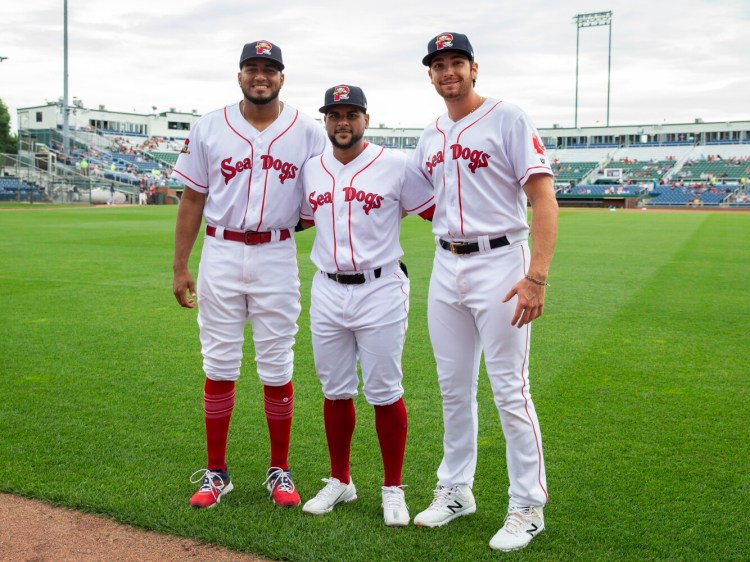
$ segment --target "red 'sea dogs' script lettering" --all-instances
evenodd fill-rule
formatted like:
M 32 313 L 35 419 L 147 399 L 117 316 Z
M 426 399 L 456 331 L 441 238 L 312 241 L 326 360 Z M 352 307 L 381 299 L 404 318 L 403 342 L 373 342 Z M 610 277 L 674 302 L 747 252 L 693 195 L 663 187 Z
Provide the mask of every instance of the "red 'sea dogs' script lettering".
M 344 201 L 348 203 L 357 202 L 364 203 L 362 207 L 366 215 L 369 215 L 370 211 L 381 207 L 383 196 L 372 193 L 367 193 L 352 187 L 347 187 L 343 189 L 344 195 Z M 320 206 L 332 203 L 332 195 L 330 191 L 319 195 L 313 190 L 308 197 L 308 201 L 314 214 Z
M 384 197 L 373 193 L 366 193 L 353 187 L 347 187 L 343 189 L 346 203 L 356 202 L 364 202 L 363 209 L 365 214 L 369 215 L 370 211 L 381 207 L 381 203 Z
M 427 159 L 426 164 L 427 169 L 429 174 L 432 175 L 433 169 L 438 164 L 443 162 L 444 158 L 443 151 L 439 151 L 438 153 L 434 155 Z
M 308 197 L 308 201 L 314 214 L 318 208 L 326 204 L 332 204 L 332 194 L 329 192 L 320 195 L 316 195 L 316 191 L 312 191 Z
M 275 170 L 280 172 L 278 177 L 282 185 L 286 179 L 294 179 L 297 175 L 298 167 L 290 163 L 276 159 L 269 155 L 262 155 L 262 170 Z M 250 158 L 245 158 L 234 163 L 231 156 L 221 161 L 221 172 L 227 185 L 238 173 L 252 169 L 252 162 Z
M 226 184 L 240 172 L 252 169 L 252 162 L 250 158 L 245 158 L 233 164 L 231 156 L 221 161 L 221 172 L 224 178 Z
M 464 147 L 459 144 L 450 145 L 452 159 L 455 160 L 461 159 L 469 161 L 468 169 L 474 174 L 478 168 L 487 167 L 490 155 L 480 150 L 473 150 L 468 147 Z M 444 156 L 443 151 L 439 151 L 434 155 L 427 159 L 425 163 L 429 174 L 432 175 L 434 168 L 439 164 L 444 162 Z
M 282 172 L 278 176 L 281 183 L 283 184 L 286 179 L 292 179 L 296 178 L 296 174 L 298 167 L 288 162 L 284 162 L 269 155 L 261 155 L 263 170 L 271 170 L 271 169 Z
M 463 147 L 459 144 L 455 144 L 450 147 L 452 151 L 452 156 L 453 160 L 458 160 L 459 158 L 470 162 L 468 166 L 469 170 L 474 174 L 478 168 L 487 167 L 490 155 L 480 150 L 473 150 L 468 147 Z

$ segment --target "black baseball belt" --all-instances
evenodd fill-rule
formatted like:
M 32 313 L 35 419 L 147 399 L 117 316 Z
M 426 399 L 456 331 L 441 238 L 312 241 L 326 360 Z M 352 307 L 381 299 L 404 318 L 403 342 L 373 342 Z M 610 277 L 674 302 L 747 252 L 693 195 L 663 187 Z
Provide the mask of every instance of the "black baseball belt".
M 323 273 L 330 279 L 342 284 L 363 284 L 367 279 L 364 273 L 347 274 L 335 273 Z M 377 268 L 372 271 L 374 278 L 380 278 L 382 272 L 382 268 Z
M 456 255 L 462 255 L 474 253 L 479 251 L 480 247 L 478 242 L 450 242 L 439 238 L 439 244 L 443 249 L 447 250 Z M 489 239 L 489 247 L 492 249 L 509 245 L 510 243 L 506 236 Z
M 271 242 L 272 238 L 272 232 L 240 231 L 234 231 L 225 229 L 223 233 L 223 239 L 228 240 L 235 241 L 243 243 L 247 245 L 256 245 Z M 290 229 L 284 229 L 279 231 L 279 241 L 288 240 L 291 236 Z M 206 235 L 216 237 L 217 228 L 208 224 L 206 228 Z

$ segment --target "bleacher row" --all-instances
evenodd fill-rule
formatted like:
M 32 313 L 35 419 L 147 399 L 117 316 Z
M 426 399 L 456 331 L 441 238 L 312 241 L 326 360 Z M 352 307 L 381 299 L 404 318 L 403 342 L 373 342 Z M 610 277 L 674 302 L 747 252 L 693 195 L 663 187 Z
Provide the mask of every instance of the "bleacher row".
M 563 198 L 575 199 L 614 196 L 639 197 L 639 204 L 651 206 L 749 206 L 750 192 L 746 181 L 750 178 L 750 146 L 736 144 L 717 146 L 606 147 L 567 149 L 549 149 L 547 154 L 552 162 L 557 194 Z
M 747 187 L 747 179 L 750 175 L 750 145 L 695 146 L 691 144 L 670 146 L 638 146 L 622 147 L 613 145 L 568 149 L 549 148 L 547 152 L 555 177 L 556 191 L 560 197 L 580 198 L 637 197 L 639 204 L 654 206 L 724 205 L 731 206 L 750 206 L 750 192 Z M 79 169 L 83 158 L 87 160 L 89 175 L 93 169 L 98 177 L 138 187 L 146 177 L 151 185 L 155 180 L 171 182 L 168 178 L 178 158 L 182 143 L 174 140 L 143 137 L 123 137 L 119 135 L 102 135 L 109 140 L 109 150 L 92 150 L 78 144 L 67 162 L 69 167 Z M 14 198 L 18 192 L 27 194 L 31 188 L 5 188 L 0 183 L 0 198 Z M 704 155 L 709 149 L 713 153 Z
M 13 177 L 0 178 L 0 201 L 16 201 L 21 200 L 28 201 L 31 193 L 33 192 L 34 200 L 41 201 L 41 192 L 33 186 L 20 179 Z
M 109 149 L 94 149 L 79 146 L 71 152 L 73 158 L 62 160 L 58 154 L 58 162 L 68 164 L 84 175 L 100 177 L 106 180 L 137 187 L 143 185 L 143 179 L 147 178 L 149 186 L 153 181 L 159 181 L 163 178 L 170 183 L 169 176 L 179 154 L 178 150 L 181 145 L 164 139 L 152 139 L 140 136 L 124 137 L 120 134 L 103 134 L 109 141 Z M 157 150 L 160 141 L 166 143 L 168 150 Z M 81 164 L 85 159 L 86 171 L 81 168 Z
M 738 163 L 718 161 L 710 162 L 700 162 L 686 162 L 674 176 L 678 179 L 693 181 L 705 181 L 711 178 L 715 178 L 724 181 L 741 181 L 741 179 L 750 177 L 750 162 Z M 676 162 L 672 160 L 660 160 L 655 162 L 641 162 L 611 161 L 605 165 L 603 169 L 621 169 L 623 172 L 622 181 L 640 182 L 656 180 L 657 182 L 665 178 L 675 166 Z M 556 182 L 569 182 L 580 183 L 593 171 L 601 165 L 597 162 L 571 162 L 561 163 L 552 163 L 552 168 L 555 175 Z

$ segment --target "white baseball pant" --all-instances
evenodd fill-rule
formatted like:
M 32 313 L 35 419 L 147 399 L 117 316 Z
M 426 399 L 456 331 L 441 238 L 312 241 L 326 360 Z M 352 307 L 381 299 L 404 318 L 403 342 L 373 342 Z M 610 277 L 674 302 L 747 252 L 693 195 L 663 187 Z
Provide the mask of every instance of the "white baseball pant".
M 297 322 L 301 308 L 299 275 L 294 238 L 252 246 L 218 237 L 205 236 L 197 284 L 198 312 L 204 371 L 207 377 L 213 380 L 237 380 L 240 374 L 246 322 L 251 321 L 258 377 L 264 385 L 281 386 L 291 381 L 293 370 L 293 346 L 298 329 Z
M 332 400 L 356 397 L 359 383 L 356 364 L 359 357 L 362 374 L 363 392 L 368 403 L 375 406 L 394 404 L 403 394 L 401 361 L 408 319 L 409 295 L 409 280 L 395 263 L 383 268 L 383 277 L 358 285 L 345 285 L 330 279 L 323 273 L 316 274 L 313 281 L 310 313 L 312 338 L 316 369 L 325 397 Z
M 428 299 L 428 325 L 436 361 L 443 402 L 444 436 L 444 456 L 438 470 L 438 484 L 446 486 L 461 484 L 473 485 L 477 459 L 477 387 L 481 355 L 484 351 L 486 368 L 506 441 L 506 457 L 510 484 L 509 493 L 511 506 L 543 505 L 547 503 L 546 478 L 539 425 L 530 393 L 528 362 L 530 325 L 520 329 L 511 325 L 516 299 L 504 304 L 502 300 L 509 290 L 526 273 L 530 254 L 526 242 L 520 244 L 461 256 L 437 247 L 433 266 Z

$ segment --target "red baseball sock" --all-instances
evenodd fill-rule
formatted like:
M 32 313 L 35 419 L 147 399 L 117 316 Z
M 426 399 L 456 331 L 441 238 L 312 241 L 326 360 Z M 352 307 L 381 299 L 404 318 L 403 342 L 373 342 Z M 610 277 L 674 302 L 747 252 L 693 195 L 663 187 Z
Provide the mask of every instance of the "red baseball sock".
M 350 481 L 350 455 L 351 443 L 356 421 L 356 414 L 353 399 L 337 400 L 332 400 L 324 398 L 324 421 L 331 466 L 331 477 L 336 478 L 347 485 Z
M 403 399 L 401 398 L 396 402 L 386 406 L 375 406 L 375 424 L 382 455 L 384 468 L 384 486 L 402 486 L 402 470 L 404 458 L 408 422 L 407 413 Z
M 216 381 L 206 378 L 204 388 L 204 405 L 207 451 L 208 460 L 207 469 L 227 471 L 226 459 L 226 450 L 231 417 L 235 402 L 235 381 Z
M 269 432 L 271 453 L 270 466 L 285 469 L 289 469 L 288 458 L 294 401 L 294 393 L 291 381 L 284 385 L 275 387 L 264 385 L 264 408 Z

